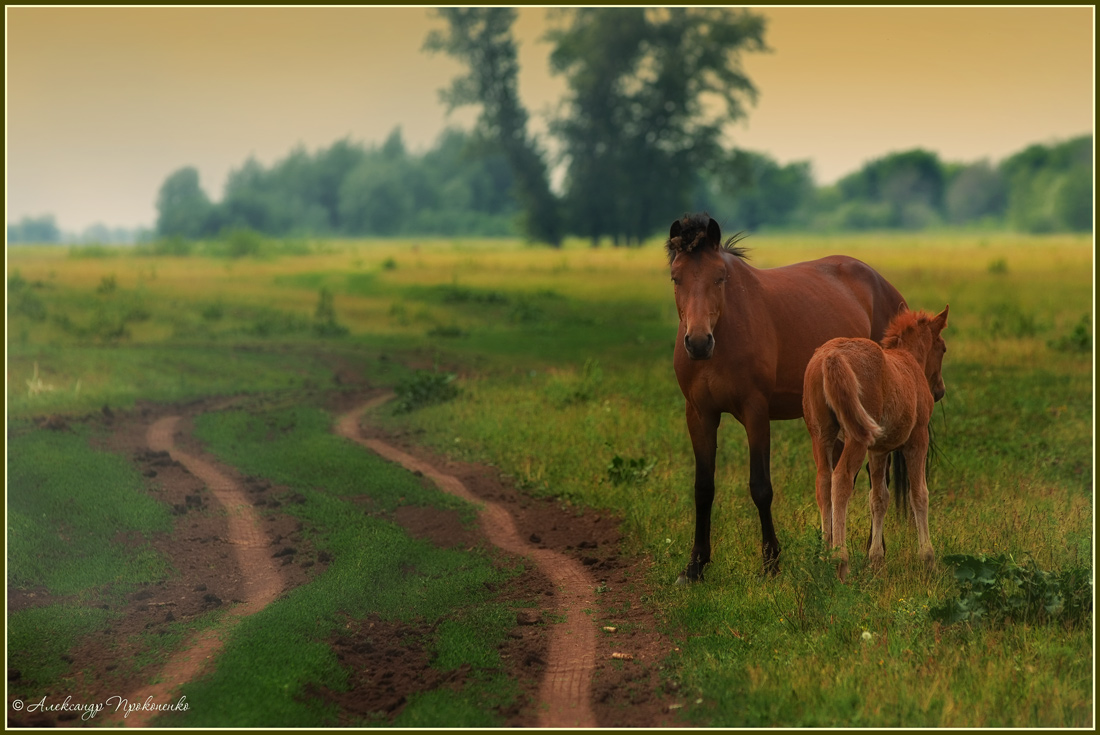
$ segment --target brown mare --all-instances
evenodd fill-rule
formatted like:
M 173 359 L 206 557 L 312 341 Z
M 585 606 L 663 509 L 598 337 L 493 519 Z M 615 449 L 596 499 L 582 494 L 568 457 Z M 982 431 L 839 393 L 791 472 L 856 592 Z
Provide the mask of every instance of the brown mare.
M 887 457 L 891 451 L 902 450 L 908 470 L 909 501 L 916 521 L 920 557 L 930 566 L 935 558 L 928 530 L 928 496 L 924 465 L 929 446 L 929 425 L 934 403 L 942 398 L 945 392 L 941 369 L 946 347 L 940 333 L 947 325 L 948 307 L 936 316 L 923 312 L 901 312 L 890 324 L 881 345 L 868 339 L 832 339 L 815 352 L 806 369 L 803 399 L 804 418 L 812 440 L 814 459 L 817 467 L 816 496 L 821 515 L 823 542 L 837 550 L 838 574 L 843 582 L 848 572 L 849 556 L 846 545 L 846 517 L 855 475 L 869 453 L 870 499 L 872 525 L 868 556 L 875 567 L 884 560 L 883 523 L 889 499 L 886 483 Z M 833 455 L 838 438 L 844 442 L 839 458 Z
M 834 337 L 882 337 L 891 318 L 907 304 L 899 292 L 877 272 L 861 261 L 841 255 L 770 269 L 756 269 L 746 263 L 746 251 L 732 238 L 722 245 L 720 225 L 704 213 L 673 222 L 666 245 L 680 322 L 674 356 L 675 373 L 686 400 L 686 419 L 695 457 L 695 534 L 689 562 L 677 583 L 700 580 L 711 557 L 710 533 L 718 428 L 722 413 L 729 413 L 745 426 L 749 448 L 749 488 L 761 521 L 764 570 L 775 572 L 780 551 L 771 514 L 773 492 L 770 475 L 770 421 L 801 418 L 804 369 L 815 349 Z

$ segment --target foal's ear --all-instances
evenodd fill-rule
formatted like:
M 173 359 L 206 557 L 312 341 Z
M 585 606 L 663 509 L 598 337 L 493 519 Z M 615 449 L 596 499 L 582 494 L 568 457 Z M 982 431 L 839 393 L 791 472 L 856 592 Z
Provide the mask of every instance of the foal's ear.
M 669 238 L 670 240 L 680 236 L 682 231 L 682 226 L 680 220 L 675 220 L 671 225 L 670 229 Z
M 937 331 L 942 331 L 947 325 L 949 305 L 945 305 L 945 309 L 935 317 L 934 322 L 937 327 Z
M 710 246 L 717 249 L 721 246 L 721 230 L 719 224 L 712 218 L 710 218 L 708 223 L 707 232 L 707 239 Z

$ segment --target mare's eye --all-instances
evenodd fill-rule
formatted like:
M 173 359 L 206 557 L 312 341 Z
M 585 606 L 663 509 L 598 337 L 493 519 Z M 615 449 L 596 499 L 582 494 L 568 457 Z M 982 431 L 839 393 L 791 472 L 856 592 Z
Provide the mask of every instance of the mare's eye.
M 720 277 L 715 280 L 715 285 L 722 285 L 726 281 L 726 277 Z
M 679 285 L 679 282 L 677 278 L 673 277 L 672 276 L 671 281 L 674 285 Z

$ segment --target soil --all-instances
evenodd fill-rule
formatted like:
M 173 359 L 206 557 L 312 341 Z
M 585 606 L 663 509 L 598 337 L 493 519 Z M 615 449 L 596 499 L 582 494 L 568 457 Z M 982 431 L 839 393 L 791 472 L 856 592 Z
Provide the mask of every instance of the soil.
M 358 411 L 372 394 L 359 389 L 312 397 L 343 416 L 362 441 L 386 446 L 421 463 L 425 483 L 448 478 L 494 514 L 478 527 L 464 526 L 455 512 L 429 508 L 399 507 L 391 517 L 412 535 L 446 547 L 494 547 L 493 526 L 511 526 L 511 539 L 495 552 L 497 563 L 510 568 L 522 563 L 525 571 L 496 592 L 496 600 L 517 603 L 517 622 L 499 651 L 507 674 L 524 692 L 510 709 L 497 712 L 507 726 L 667 727 L 675 724 L 669 707 L 682 703 L 660 671 L 668 658 L 677 655 L 676 643 L 661 634 L 652 613 L 638 601 L 645 593 L 646 561 L 622 555 L 618 518 L 566 506 L 553 499 L 525 496 L 494 468 L 447 460 L 417 446 L 410 435 L 388 436 L 372 426 L 357 426 Z M 174 510 L 173 532 L 152 537 L 148 542 L 173 563 L 174 572 L 122 600 L 105 590 L 101 604 L 119 615 L 64 656 L 71 673 L 52 691 L 22 692 L 18 672 L 9 671 L 9 699 L 41 699 L 101 702 L 116 694 L 140 702 L 151 693 L 158 702 L 170 701 L 170 689 L 202 672 L 220 646 L 218 632 L 324 571 L 328 561 L 304 539 L 299 521 L 279 510 L 296 499 L 292 490 L 243 475 L 207 456 L 190 431 L 193 416 L 228 405 L 233 399 L 172 406 L 141 404 L 131 412 L 107 412 L 85 419 L 103 424 L 110 430 L 100 447 L 130 457 L 147 481 L 146 491 Z M 339 706 L 341 725 L 381 718 L 382 725 L 400 713 L 411 694 L 441 687 L 461 687 L 471 672 L 465 667 L 445 673 L 431 667 L 423 627 L 374 619 L 349 620 L 329 644 L 349 672 L 350 692 L 306 691 Z M 222 611 L 212 626 L 144 665 L 139 655 L 149 636 L 169 636 L 174 623 L 190 621 L 211 611 Z M 19 717 L 9 706 L 8 726 L 86 725 L 73 713 Z M 8 589 L 9 611 L 60 601 L 43 590 Z M 244 505 L 248 518 L 231 526 L 222 504 Z M 139 726 L 134 713 L 124 723 Z M 52 429 L 69 430 L 64 421 Z

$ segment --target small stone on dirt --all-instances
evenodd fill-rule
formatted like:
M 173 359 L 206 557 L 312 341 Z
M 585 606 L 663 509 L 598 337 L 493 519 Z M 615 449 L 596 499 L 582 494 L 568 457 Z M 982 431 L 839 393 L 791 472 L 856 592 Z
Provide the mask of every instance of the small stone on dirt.
M 517 624 L 522 625 L 534 625 L 541 622 L 541 611 L 537 610 L 519 610 L 516 615 Z
M 297 549 L 295 547 L 291 547 L 287 546 L 278 551 L 272 555 L 272 558 L 276 558 L 293 555 L 297 553 Z
M 529 539 L 531 543 L 539 544 L 543 541 L 539 535 L 532 533 Z

